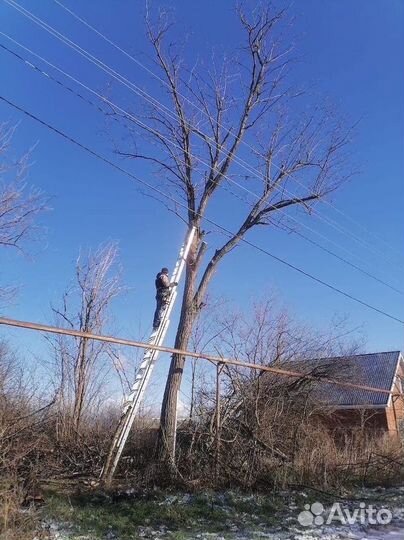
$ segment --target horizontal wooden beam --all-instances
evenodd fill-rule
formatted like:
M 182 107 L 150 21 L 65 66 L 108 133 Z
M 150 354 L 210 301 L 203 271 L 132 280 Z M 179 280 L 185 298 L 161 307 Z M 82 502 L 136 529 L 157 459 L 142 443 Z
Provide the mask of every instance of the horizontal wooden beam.
M 94 334 L 71 329 L 64 328 L 32 322 L 0 317 L 0 324 L 2 325 L 49 333 L 89 339 L 114 344 L 138 348 L 151 349 L 172 354 L 178 354 L 182 356 L 198 359 L 204 359 L 216 363 L 237 366 L 275 374 L 287 377 L 302 378 L 333 384 L 344 387 L 389 395 L 402 395 L 385 389 L 379 388 L 342 381 L 326 377 L 312 375 L 284 369 L 256 364 L 204 353 L 205 352 L 194 352 L 170 347 L 154 345 L 150 343 L 111 336 Z

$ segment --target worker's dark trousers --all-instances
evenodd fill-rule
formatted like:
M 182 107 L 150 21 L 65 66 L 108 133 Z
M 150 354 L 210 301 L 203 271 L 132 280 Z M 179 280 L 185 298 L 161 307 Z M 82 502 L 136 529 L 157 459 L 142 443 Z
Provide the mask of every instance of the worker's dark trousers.
M 156 294 L 156 309 L 154 315 L 153 324 L 153 328 L 156 328 L 160 326 L 161 320 L 161 319 L 166 308 L 168 303 L 169 295 L 165 294 L 164 295 L 160 294 Z

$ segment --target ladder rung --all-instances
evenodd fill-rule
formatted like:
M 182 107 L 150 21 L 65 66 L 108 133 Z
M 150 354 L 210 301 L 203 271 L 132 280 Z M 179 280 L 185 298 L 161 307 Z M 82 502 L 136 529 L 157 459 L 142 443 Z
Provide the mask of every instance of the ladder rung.
M 122 407 L 122 416 L 116 432 L 113 439 L 106 464 L 101 474 L 101 478 L 111 478 L 117 465 L 124 446 L 140 403 L 159 351 L 154 349 L 147 349 L 144 354 L 142 361 L 139 367 L 133 384 L 131 390 Z M 174 287 L 170 293 L 167 305 L 162 315 L 162 320 L 160 326 L 150 334 L 148 343 L 156 345 L 162 346 L 168 327 L 170 314 L 176 299 L 177 293 L 177 287 Z M 186 241 L 182 247 L 172 275 L 171 282 L 179 282 L 185 263 L 196 230 L 194 227 L 190 232 Z

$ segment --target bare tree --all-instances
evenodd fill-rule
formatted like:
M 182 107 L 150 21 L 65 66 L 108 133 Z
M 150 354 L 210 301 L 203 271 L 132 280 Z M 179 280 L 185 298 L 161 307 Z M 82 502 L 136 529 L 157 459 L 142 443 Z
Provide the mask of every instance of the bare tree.
M 11 154 L 11 142 L 16 128 L 6 123 L 0 123 L 0 248 L 12 248 L 24 252 L 28 240 L 36 239 L 38 229 L 36 222 L 38 215 L 46 209 L 46 200 L 39 190 L 27 187 L 26 178 L 28 169 L 30 152 L 15 160 Z M 5 305 L 15 293 L 14 288 L 1 283 L 0 288 L 0 302 Z
M 0 246 L 16 248 L 22 250 L 26 240 L 31 239 L 36 232 L 35 220 L 40 212 L 45 209 L 45 199 L 39 191 L 28 187 L 26 183 L 26 177 L 29 163 L 30 151 L 16 161 L 11 160 L 10 147 L 15 128 L 3 123 L 0 127 L 0 156 L 1 160 L 0 167 Z
M 76 279 L 74 284 L 64 293 L 61 308 L 52 307 L 56 316 L 58 324 L 63 324 L 87 333 L 102 333 L 107 322 L 111 301 L 121 292 L 120 277 L 115 268 L 117 253 L 117 247 L 113 243 L 100 248 L 94 253 L 90 252 L 87 257 L 79 256 L 76 265 Z M 100 381 L 105 372 L 105 365 L 103 361 L 109 354 L 106 344 L 83 338 L 77 338 L 73 341 L 69 338 L 59 337 L 51 342 L 55 350 L 59 365 L 60 391 L 60 401 L 65 411 L 71 411 L 73 428 L 76 432 L 79 430 L 84 410 L 91 402 L 98 393 Z
M 236 366 L 224 366 L 220 376 L 221 384 L 199 385 L 196 398 L 197 410 L 193 420 L 180 429 L 192 436 L 192 442 L 189 446 L 205 452 L 205 464 L 213 466 L 217 477 L 251 486 L 261 474 L 266 475 L 271 470 L 272 479 L 277 478 L 280 463 L 287 466 L 288 474 L 298 472 L 300 458 L 321 430 L 324 421 L 333 411 L 332 406 L 325 406 L 322 400 L 330 389 L 322 380 L 322 376 L 342 381 L 357 381 L 349 362 L 328 360 L 316 361 L 312 359 L 343 353 L 349 356 L 358 351 L 359 344 L 351 340 L 350 331 L 343 323 L 323 332 L 315 331 L 295 320 L 273 299 L 254 304 L 252 312 L 247 309 L 242 313 L 227 313 L 218 318 L 215 327 L 208 332 L 213 336 L 213 345 L 219 355 L 246 359 L 257 367 L 270 365 L 303 373 L 298 377 L 286 377 L 258 370 L 247 369 Z M 200 472 L 198 461 L 203 461 L 197 451 L 194 456 L 186 454 L 186 466 L 191 463 L 193 468 L 201 474 L 212 475 Z M 219 450 L 222 444 L 224 452 L 221 460 Z
M 307 99 L 299 109 L 297 98 L 299 94 L 291 86 L 292 47 L 286 45 L 281 33 L 287 22 L 285 9 L 274 13 L 268 6 L 247 15 L 241 10 L 237 11 L 243 35 L 242 48 L 231 58 L 225 58 L 217 68 L 214 57 L 208 67 L 201 62 L 188 70 L 180 56 L 179 47 L 170 41 L 170 26 L 166 15 L 161 15 L 155 23 L 146 17 L 147 32 L 170 102 L 168 107 L 155 101 L 139 122 L 133 115 L 121 115 L 133 142 L 117 149 L 119 155 L 142 160 L 156 168 L 160 182 L 165 182 L 168 194 L 180 197 L 187 210 L 182 210 L 165 199 L 161 201 L 183 219 L 189 228 L 195 226 L 197 231 L 188 260 L 180 319 L 174 346 L 187 349 L 195 319 L 203 306 L 208 287 L 219 264 L 242 240 L 248 231 L 258 226 L 281 225 L 283 213 L 297 207 L 309 213 L 312 204 L 335 190 L 349 175 L 345 165 L 346 147 L 350 130 L 345 129 L 336 115 L 318 105 L 308 113 Z M 227 204 L 231 204 L 231 181 L 236 178 L 250 193 L 244 200 L 247 209 L 239 217 L 239 224 L 234 233 L 206 260 L 205 231 L 202 223 L 213 197 L 221 186 L 228 192 Z M 160 448 L 171 463 L 174 458 L 176 410 L 185 357 L 173 355 L 162 404 Z

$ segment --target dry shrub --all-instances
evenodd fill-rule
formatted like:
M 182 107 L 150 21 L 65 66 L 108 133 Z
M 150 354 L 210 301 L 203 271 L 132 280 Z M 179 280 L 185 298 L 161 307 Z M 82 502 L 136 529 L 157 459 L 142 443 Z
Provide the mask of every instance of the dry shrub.
M 275 384 L 273 379 L 258 378 L 244 383 L 241 391 L 222 397 L 220 430 L 218 436 L 215 424 L 215 407 L 205 405 L 204 412 L 194 421 L 188 421 L 181 426 L 177 459 L 181 475 L 197 485 L 215 487 L 266 488 L 270 487 L 285 488 L 292 486 L 311 486 L 323 489 L 359 485 L 388 484 L 401 481 L 404 477 L 404 452 L 399 439 L 374 428 L 368 430 L 365 425 L 336 430 L 332 411 L 328 412 L 313 399 L 313 387 L 304 380 Z
M 38 527 L 38 517 L 34 508 L 22 507 L 21 503 L 24 499 L 25 491 L 18 482 L 8 484 L 3 480 L 0 487 L 0 539 L 9 540 L 32 540 L 33 533 Z
M 324 426 L 308 425 L 304 429 L 298 451 L 293 462 L 288 468 L 285 480 L 294 483 L 305 485 L 313 485 L 321 488 L 336 487 L 346 487 L 356 485 L 383 485 L 402 481 L 404 470 L 404 454 L 400 442 L 397 438 L 387 434 L 367 433 L 358 428 L 346 432 L 343 437 L 330 433 Z
M 323 489 L 362 484 L 386 484 L 403 479 L 404 457 L 400 442 L 379 433 L 374 428 L 367 431 L 365 419 L 349 431 L 334 428 L 344 422 L 330 422 L 323 408 L 315 398 L 312 381 L 306 377 L 284 380 L 261 376 L 263 372 L 225 367 L 221 375 L 220 416 L 216 416 L 214 384 L 206 378 L 203 386 L 193 392 L 192 417 L 179 424 L 176 458 L 178 484 L 190 488 L 225 488 L 262 489 L 309 485 Z M 0 481 L 1 527 L 10 531 L 24 528 L 25 514 L 21 514 L 21 507 L 30 503 L 41 483 L 50 479 L 89 480 L 98 479 L 119 419 L 120 409 L 117 405 L 102 406 L 102 395 L 97 393 L 81 412 L 79 425 L 75 426 L 73 409 L 59 392 L 54 400 L 45 400 L 34 391 L 37 385 L 28 379 L 7 346 L 3 344 L 0 349 Z M 235 352 L 225 351 L 229 356 L 244 357 L 259 364 L 276 353 L 278 365 L 304 350 L 306 356 L 313 353 L 312 342 L 318 352 L 318 340 L 311 336 L 307 348 L 303 347 L 303 333 L 297 334 L 284 318 L 274 321 L 268 318 L 269 308 L 254 323 L 255 333 L 243 327 L 239 340 L 234 332 L 228 339 L 224 334 L 219 335 Z M 142 487 L 173 485 L 174 477 L 161 465 L 156 454 L 158 423 L 146 413 L 136 419 L 117 471 L 117 476 Z
M 3 342 L 0 346 L 0 531 L 3 538 L 24 538 L 25 533 L 32 529 L 35 518 L 33 512 L 23 512 L 23 507 L 27 507 L 35 499 L 40 477 L 46 468 L 46 457 L 49 447 L 49 442 L 45 432 L 46 426 L 50 416 L 50 407 L 41 402 L 35 391 L 36 385 L 27 377 L 7 344 Z
M 220 376 L 220 411 L 217 417 L 216 404 L 216 377 L 213 373 L 209 382 L 192 380 L 192 418 L 180 425 L 177 449 L 177 460 L 180 476 L 198 486 L 251 488 L 284 487 L 300 484 L 322 488 L 356 484 L 388 483 L 403 478 L 404 468 L 404 454 L 399 441 L 385 435 L 376 414 L 358 413 L 360 418 L 345 423 L 346 418 L 337 417 L 336 411 L 324 406 L 330 393 L 338 396 L 338 386 L 324 383 L 324 378 L 353 381 L 360 380 L 355 366 L 348 359 L 362 348 L 359 343 L 346 341 L 349 334 L 345 320 L 334 321 L 329 330 L 319 333 L 295 321 L 277 305 L 276 299 L 270 299 L 255 306 L 251 313 L 232 314 L 219 313 L 216 321 L 201 321 L 201 336 L 224 357 L 245 359 L 257 365 L 270 366 L 298 372 L 304 372 L 304 376 L 287 377 L 257 370 L 225 365 Z M 331 359 L 335 356 L 341 357 L 337 363 Z

